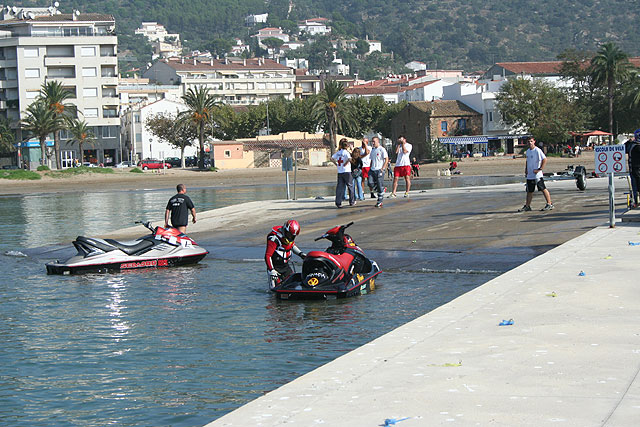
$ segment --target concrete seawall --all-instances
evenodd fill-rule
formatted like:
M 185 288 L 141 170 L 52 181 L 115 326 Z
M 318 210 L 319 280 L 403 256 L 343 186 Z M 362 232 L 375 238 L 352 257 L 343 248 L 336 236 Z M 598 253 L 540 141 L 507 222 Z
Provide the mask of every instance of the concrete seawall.
M 429 313 L 261 397 L 213 422 L 208 426 L 284 425 L 336 425 L 365 426 L 384 425 L 387 419 L 403 420 L 401 426 L 424 426 L 454 423 L 465 425 L 535 426 L 557 424 L 576 426 L 631 426 L 640 424 L 640 292 L 639 285 L 640 244 L 640 223 L 624 222 L 614 228 L 598 227 L 551 250 Z M 499 326 L 501 321 L 513 319 L 513 325 Z M 631 221 L 634 213 L 626 214 L 626 221 Z

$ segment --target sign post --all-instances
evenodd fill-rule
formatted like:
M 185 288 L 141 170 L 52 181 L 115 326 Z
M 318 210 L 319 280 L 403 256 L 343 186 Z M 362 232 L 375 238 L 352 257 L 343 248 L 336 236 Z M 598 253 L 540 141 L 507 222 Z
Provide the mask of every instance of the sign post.
M 615 172 L 626 172 L 625 152 L 625 148 L 624 144 L 619 144 L 617 145 L 607 145 L 594 147 L 595 161 L 595 167 L 599 175 L 600 174 L 608 174 L 609 208 L 609 216 L 610 228 L 615 228 L 615 205 L 614 194 L 615 188 L 613 178 Z
M 293 170 L 293 159 L 290 157 L 284 157 L 283 155 L 282 160 L 282 170 L 285 171 L 286 177 L 287 200 L 290 200 L 290 195 L 289 174 L 288 176 L 289 171 Z

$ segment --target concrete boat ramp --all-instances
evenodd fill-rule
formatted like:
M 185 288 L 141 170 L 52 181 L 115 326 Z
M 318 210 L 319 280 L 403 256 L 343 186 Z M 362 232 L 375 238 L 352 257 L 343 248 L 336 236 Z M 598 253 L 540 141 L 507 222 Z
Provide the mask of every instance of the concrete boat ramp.
M 565 243 L 508 272 L 441 307 L 283 386 L 212 422 L 207 426 L 264 426 L 287 425 L 375 426 L 396 424 L 402 427 L 442 425 L 540 426 L 545 425 L 589 426 L 640 426 L 640 243 L 640 224 L 636 212 L 628 212 L 614 229 L 603 225 Z

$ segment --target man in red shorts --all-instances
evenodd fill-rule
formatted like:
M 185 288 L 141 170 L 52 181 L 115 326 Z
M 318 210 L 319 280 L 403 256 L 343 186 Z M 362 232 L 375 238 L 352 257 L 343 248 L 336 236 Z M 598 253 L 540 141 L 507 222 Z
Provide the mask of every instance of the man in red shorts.
M 411 167 L 410 154 L 412 149 L 412 145 L 406 141 L 405 135 L 400 135 L 398 139 L 398 144 L 396 150 L 397 157 L 394 169 L 393 187 L 392 194 L 388 197 L 393 198 L 397 197 L 396 193 L 399 177 L 404 177 L 406 184 L 406 189 L 404 194 L 404 198 L 409 197 L 409 193 L 411 184 Z
M 371 146 L 369 144 L 369 139 L 365 137 L 362 140 L 362 144 L 360 150 L 361 158 L 363 166 L 362 169 L 362 194 L 364 194 L 365 181 L 366 182 L 371 194 L 371 198 L 376 198 L 373 192 L 373 188 L 371 178 L 369 178 L 369 174 L 371 162 L 370 154 L 371 150 Z

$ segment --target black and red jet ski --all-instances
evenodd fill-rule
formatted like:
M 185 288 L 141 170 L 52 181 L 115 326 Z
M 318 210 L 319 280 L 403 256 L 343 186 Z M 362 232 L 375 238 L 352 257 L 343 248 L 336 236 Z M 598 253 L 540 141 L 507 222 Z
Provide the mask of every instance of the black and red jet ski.
M 46 264 L 47 274 L 74 274 L 92 272 L 123 271 L 144 268 L 166 267 L 195 264 L 205 257 L 209 252 L 195 243 L 192 239 L 175 228 L 153 227 L 150 222 L 135 222 L 142 224 L 152 232 L 136 240 L 120 242 L 112 239 L 103 239 L 78 236 L 73 244 L 77 251 L 76 255 L 64 262 L 57 261 Z
M 280 299 L 302 299 L 325 298 L 329 296 L 344 298 L 368 293 L 375 288 L 375 277 L 382 272 L 377 263 L 367 258 L 364 252 L 345 231 L 354 222 L 344 225 L 335 227 L 314 240 L 328 239 L 333 244 L 325 251 L 312 251 L 307 254 L 303 261 L 301 273 L 294 273 L 270 288 Z

